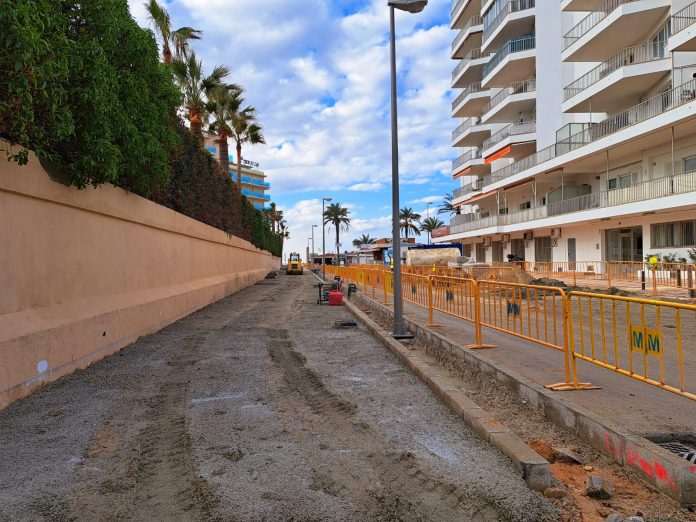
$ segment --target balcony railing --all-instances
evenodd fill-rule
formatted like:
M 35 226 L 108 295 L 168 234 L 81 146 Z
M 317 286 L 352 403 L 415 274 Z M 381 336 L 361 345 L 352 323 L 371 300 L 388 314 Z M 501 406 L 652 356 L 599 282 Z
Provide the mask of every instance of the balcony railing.
M 509 40 L 501 47 L 501 49 L 483 66 L 483 76 L 486 76 L 509 55 L 516 52 L 524 51 L 535 48 L 535 36 L 528 36 Z
M 609 59 L 591 70 L 564 88 L 564 101 L 566 101 L 612 73 L 626 66 L 636 64 L 644 63 L 664 59 L 666 55 L 666 42 L 662 41 L 650 42 L 622 49 Z
M 494 134 L 484 141 L 482 148 L 485 150 L 493 146 L 511 136 L 530 133 L 536 130 L 535 122 L 533 119 L 532 121 L 510 124 Z
M 476 92 L 480 92 L 484 90 L 481 86 L 480 81 L 475 83 L 471 84 L 461 92 L 459 96 L 452 102 L 452 110 L 454 110 L 459 103 L 460 103 L 469 95 Z
M 533 8 L 535 7 L 535 0 L 509 0 L 497 15 L 488 24 L 484 19 L 483 37 L 483 41 L 486 41 L 501 24 L 507 16 L 511 13 Z
M 452 0 L 452 4 L 451 15 L 454 15 L 463 4 L 468 2 L 470 0 Z
M 452 169 L 453 171 L 462 165 L 471 160 L 475 159 L 479 159 L 482 157 L 482 153 L 481 149 L 473 149 L 468 151 L 463 154 L 458 158 L 452 162 Z
M 639 0 L 606 0 L 597 10 L 590 13 L 564 35 L 564 50 L 571 46 L 575 42 L 599 23 L 615 10 L 622 5 L 634 2 Z
M 605 120 L 589 127 L 565 139 L 492 173 L 484 179 L 487 184 L 496 182 L 517 174 L 614 133 L 679 107 L 696 99 L 696 80 L 692 80 L 680 86 L 660 94 Z
M 464 27 L 460 29 L 452 44 L 452 50 L 453 52 L 466 34 L 468 30 L 472 27 L 477 25 L 481 25 L 482 21 L 480 16 L 476 15 L 470 17 Z
M 462 196 L 471 192 L 478 191 L 482 190 L 483 184 L 483 179 L 478 179 L 473 182 L 463 186 L 453 191 L 453 198 L 457 198 Z
M 691 171 L 642 182 L 628 187 L 602 191 L 556 202 L 545 205 L 507 214 L 491 216 L 476 220 L 473 214 L 462 215 L 461 223 L 451 223 L 451 234 L 477 230 L 493 226 L 509 225 L 529 222 L 534 220 L 599 208 L 604 208 L 650 200 L 673 195 L 696 192 L 696 172 Z
M 460 62 L 455 68 L 452 73 L 452 80 L 454 80 L 460 71 L 464 69 L 468 65 L 471 60 L 482 58 L 481 49 L 479 48 L 474 48 L 469 51 L 461 60 Z
M 534 92 L 536 89 L 536 79 L 531 79 L 512 83 L 510 86 L 503 89 L 495 95 L 483 109 L 483 114 L 485 114 L 501 103 L 507 98 L 512 95 L 529 92 Z
M 671 31 L 671 35 L 677 34 L 688 27 L 696 23 L 696 1 L 678 12 L 671 17 L 671 22 L 670 27 Z
M 471 117 L 466 119 L 453 131 L 452 136 L 452 142 L 457 138 L 473 125 L 480 123 L 480 117 Z

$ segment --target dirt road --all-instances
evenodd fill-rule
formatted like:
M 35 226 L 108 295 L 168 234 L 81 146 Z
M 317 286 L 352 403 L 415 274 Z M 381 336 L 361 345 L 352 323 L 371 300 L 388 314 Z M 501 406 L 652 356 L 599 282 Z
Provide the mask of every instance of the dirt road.
M 309 273 L 265 281 L 206 308 L 90 367 L 51 385 L 0 413 L 0 520 L 408 520 L 527 521 L 560 520 L 555 504 L 528 489 L 512 464 L 458 420 L 385 349 L 362 328 L 336 329 L 333 322 L 351 317 L 344 308 L 317 306 L 313 278 Z

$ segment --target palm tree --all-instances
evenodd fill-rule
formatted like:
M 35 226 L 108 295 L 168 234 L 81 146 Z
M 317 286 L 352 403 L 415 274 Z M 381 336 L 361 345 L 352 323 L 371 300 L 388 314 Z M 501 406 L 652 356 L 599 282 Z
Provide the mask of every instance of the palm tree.
M 438 208 L 438 214 L 442 214 L 447 213 L 452 216 L 461 214 L 461 206 L 456 206 L 452 204 L 453 199 L 453 195 L 449 192 L 444 198 L 442 202 Z
M 176 57 L 182 59 L 188 57 L 189 46 L 188 44 L 189 40 L 201 39 L 201 31 L 188 27 L 182 27 L 172 31 L 170 16 L 166 9 L 159 4 L 156 0 L 150 0 L 144 4 L 149 18 L 162 41 L 162 51 L 164 64 L 172 64 L 172 55 L 171 46 L 174 47 Z
M 363 234 L 360 238 L 354 239 L 352 243 L 356 248 L 360 248 L 364 246 L 365 245 L 369 245 L 374 244 L 376 240 L 375 239 L 370 237 L 369 234 Z
M 428 244 L 430 244 L 430 240 L 432 232 L 435 229 L 444 226 L 444 222 L 436 217 L 428 217 L 422 221 L 420 228 L 421 231 L 426 231 L 428 234 Z
M 289 230 L 287 228 L 287 223 L 284 219 L 279 222 L 279 235 L 284 239 L 288 239 L 290 236 Z
M 350 227 L 349 209 L 341 206 L 341 203 L 333 203 L 324 209 L 324 225 L 331 224 L 334 226 L 336 233 L 336 241 L 337 263 L 340 252 L 339 246 L 340 240 L 340 230 L 347 232 Z
M 271 222 L 273 232 L 275 233 L 276 229 L 276 223 L 280 223 L 283 219 L 283 211 L 278 209 L 277 208 L 275 203 L 271 203 L 269 211 L 269 218 Z
M 229 157 L 228 138 L 232 132 L 230 125 L 232 115 L 238 112 L 244 100 L 241 96 L 243 89 L 241 86 L 234 84 L 228 84 L 211 91 L 209 100 L 206 106 L 206 110 L 210 114 L 212 121 L 209 127 L 209 131 L 217 134 L 217 142 L 219 146 L 219 154 L 218 159 L 221 167 L 226 171 L 228 170 Z
M 400 228 L 404 230 L 405 234 L 405 238 L 408 239 L 409 235 L 409 231 L 413 231 L 414 235 L 420 235 L 420 230 L 416 223 L 419 223 L 421 218 L 420 214 L 414 212 L 412 208 L 405 208 L 400 209 L 399 214 Z
M 256 119 L 256 111 L 254 107 L 249 106 L 239 110 L 231 116 L 231 128 L 232 132 L 231 136 L 234 140 L 236 144 L 237 160 L 237 180 L 241 192 L 241 175 L 242 153 L 242 145 L 247 143 L 252 144 L 266 144 L 265 139 L 263 135 L 262 128 Z
M 201 144 L 203 143 L 202 128 L 202 120 L 206 114 L 206 99 L 217 89 L 223 87 L 223 81 L 229 74 L 229 69 L 225 66 L 217 65 L 209 75 L 204 77 L 202 63 L 192 51 L 189 56 L 183 60 L 177 59 L 172 62 L 172 69 L 175 77 L 184 96 L 184 103 L 187 109 L 192 133 L 198 137 Z

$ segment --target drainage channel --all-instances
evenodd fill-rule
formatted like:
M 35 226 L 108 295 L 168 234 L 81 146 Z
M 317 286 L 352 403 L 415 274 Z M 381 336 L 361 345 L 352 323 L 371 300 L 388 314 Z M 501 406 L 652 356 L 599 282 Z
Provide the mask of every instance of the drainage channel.
M 686 437 L 681 437 L 669 439 L 660 438 L 651 440 L 659 446 L 671 452 L 692 463 L 696 464 L 696 439 L 690 436 L 684 436 Z

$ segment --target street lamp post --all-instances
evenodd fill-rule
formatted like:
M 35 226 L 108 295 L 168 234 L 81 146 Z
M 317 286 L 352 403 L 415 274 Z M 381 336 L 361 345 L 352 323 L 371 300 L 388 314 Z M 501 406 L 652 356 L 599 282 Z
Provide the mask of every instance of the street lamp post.
M 392 336 L 397 339 L 409 338 L 413 336 L 405 330 L 403 319 L 403 298 L 402 294 L 399 213 L 399 186 L 398 153 L 397 104 L 395 29 L 395 8 L 406 12 L 417 13 L 423 10 L 427 4 L 429 0 L 389 0 L 388 5 L 390 9 L 390 41 L 391 75 L 391 133 L 392 155 L 392 223 L 393 265 L 393 300 L 394 322 Z
M 312 241 L 311 245 L 312 249 L 312 264 L 313 264 L 315 253 L 314 234 L 314 229 L 319 225 L 314 224 L 313 226 L 312 224 Z
M 322 226 L 322 276 L 325 280 L 326 276 L 325 269 L 326 262 L 325 264 L 325 220 L 324 216 L 325 210 L 325 202 L 331 202 L 333 198 L 322 198 L 322 214 L 321 218 Z
M 309 242 L 311 238 L 308 238 L 307 249 L 307 262 L 309 262 Z

